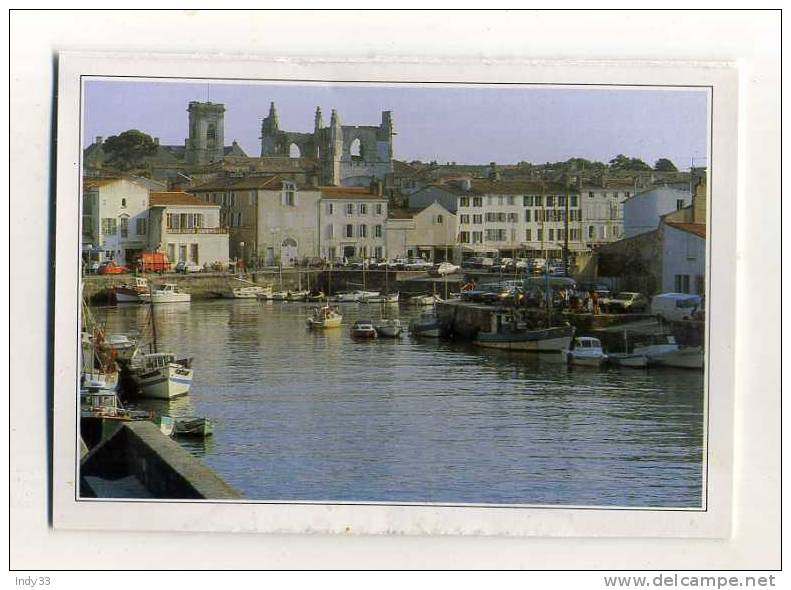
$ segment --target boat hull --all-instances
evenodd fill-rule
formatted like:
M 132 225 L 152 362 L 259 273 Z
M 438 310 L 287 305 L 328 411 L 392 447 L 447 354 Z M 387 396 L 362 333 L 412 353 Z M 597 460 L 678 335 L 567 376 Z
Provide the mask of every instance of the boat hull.
M 115 292 L 116 303 L 139 303 L 142 301 L 140 297 L 140 293 L 136 292 L 126 291 L 127 290 L 116 289 Z
M 658 366 L 689 369 L 703 369 L 705 361 L 702 349 L 680 349 L 680 350 L 655 356 L 649 359 L 651 363 Z
M 141 301 L 147 303 L 151 302 L 156 303 L 189 303 L 191 300 L 191 295 L 187 293 L 170 293 L 168 294 L 152 294 L 154 295 L 141 294 L 139 297 Z
M 489 333 L 479 333 L 474 343 L 480 347 L 529 352 L 548 352 L 568 350 L 575 332 L 574 327 L 570 326 L 551 328 L 540 330 L 530 330 L 522 332 L 502 333 L 495 334 Z
M 624 367 L 639 368 L 644 368 L 648 366 L 648 359 L 645 355 L 639 354 L 609 354 L 608 359 L 611 364 Z
M 307 323 L 309 328 L 314 329 L 328 329 L 337 328 L 341 326 L 342 322 L 342 318 L 334 318 L 322 320 L 316 320 L 312 318 L 308 318 Z
M 271 294 L 271 290 L 261 287 L 240 287 L 222 293 L 222 298 L 235 299 L 254 299 L 259 297 L 266 298 Z
M 171 399 L 188 393 L 192 383 L 193 371 L 179 365 L 172 364 L 168 366 L 134 374 L 133 378 L 139 388 L 141 397 L 157 399 Z

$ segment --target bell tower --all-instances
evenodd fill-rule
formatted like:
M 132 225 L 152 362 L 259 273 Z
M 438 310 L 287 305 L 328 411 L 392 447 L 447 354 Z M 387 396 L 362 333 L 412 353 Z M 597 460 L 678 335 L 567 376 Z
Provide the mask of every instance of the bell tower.
M 224 105 L 210 102 L 203 103 L 192 100 L 188 105 L 189 121 L 189 136 L 186 143 L 185 162 L 190 165 L 203 165 L 222 160 L 224 156 Z

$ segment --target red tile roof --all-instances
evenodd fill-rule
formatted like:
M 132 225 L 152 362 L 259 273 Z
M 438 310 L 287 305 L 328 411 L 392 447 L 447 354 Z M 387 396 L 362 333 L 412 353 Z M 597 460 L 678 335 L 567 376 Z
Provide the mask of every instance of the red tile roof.
M 665 224 L 676 229 L 690 233 L 691 233 L 701 238 L 706 239 L 706 224 L 692 223 L 668 222 Z
M 162 206 L 160 207 L 175 206 L 192 206 L 219 207 L 207 202 L 200 198 L 185 192 L 152 192 L 150 195 L 150 205 L 153 207 Z

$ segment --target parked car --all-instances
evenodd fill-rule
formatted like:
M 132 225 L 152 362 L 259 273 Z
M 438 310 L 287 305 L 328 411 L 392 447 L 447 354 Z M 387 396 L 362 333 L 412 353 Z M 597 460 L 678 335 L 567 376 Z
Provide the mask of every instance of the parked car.
M 193 262 L 181 260 L 176 264 L 175 269 L 176 272 L 185 273 L 190 273 L 201 272 L 203 269 L 203 267 Z
M 444 276 L 456 273 L 462 269 L 460 267 L 449 262 L 443 262 L 434 267 L 428 273 L 434 276 Z
M 117 264 L 117 263 L 111 260 L 100 264 L 96 272 L 101 275 L 120 274 L 128 272 L 128 268 L 126 266 Z
M 649 303 L 648 299 L 642 294 L 635 292 L 620 292 L 608 300 L 607 305 L 607 311 L 614 313 L 632 313 L 643 312 L 647 310 Z
M 405 266 L 405 270 L 428 270 L 433 267 L 433 264 L 430 262 L 421 258 L 410 259 L 410 260 Z
M 659 321 L 676 321 L 692 319 L 696 317 L 698 310 L 702 308 L 702 300 L 700 296 L 691 294 L 673 293 L 666 293 L 653 296 L 651 304 L 651 313 L 656 316 Z
M 531 267 L 530 267 L 533 272 L 542 272 L 546 265 L 546 260 L 542 258 L 536 258 L 531 261 Z

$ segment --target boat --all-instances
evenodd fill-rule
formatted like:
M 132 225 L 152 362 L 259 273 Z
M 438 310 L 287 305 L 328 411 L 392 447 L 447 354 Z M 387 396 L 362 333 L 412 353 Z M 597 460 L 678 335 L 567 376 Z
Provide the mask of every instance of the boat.
M 250 286 L 234 287 L 222 292 L 221 295 L 223 298 L 238 299 L 251 299 L 258 298 L 267 299 L 272 292 L 271 287 L 266 287 L 255 285 Z
M 213 435 L 215 426 L 213 421 L 209 418 L 188 416 L 189 417 L 173 417 L 173 423 L 172 436 L 183 436 L 204 437 Z
M 192 359 L 177 359 L 174 354 L 166 352 L 153 352 L 151 353 L 140 353 L 133 358 L 129 366 L 130 376 L 139 389 L 141 397 L 160 399 L 171 399 L 188 393 L 192 383 L 193 373 L 191 366 Z
M 289 295 L 289 291 L 276 291 L 278 292 L 273 292 L 269 298 L 270 299 L 276 301 L 284 301 L 288 300 Z
M 382 294 L 374 296 L 368 296 L 361 299 L 361 302 L 366 303 L 394 304 L 396 304 L 399 302 L 399 292 L 389 294 Z
M 115 391 L 110 391 L 88 387 L 82 387 L 80 390 L 80 414 L 81 418 L 96 418 L 116 420 L 148 420 L 152 418 L 152 413 L 142 410 L 129 410 L 123 407 Z
M 537 352 L 552 352 L 569 350 L 575 331 L 575 327 L 568 325 L 543 327 L 534 329 L 519 321 L 512 312 L 494 312 L 491 318 L 491 329 L 487 331 L 482 331 L 477 334 L 474 344 L 483 347 L 510 350 Z
M 307 324 L 310 329 L 327 329 L 340 327 L 342 322 L 342 315 L 336 311 L 333 307 L 327 305 L 327 306 L 318 307 L 314 309 L 307 319 Z
M 649 366 L 659 366 L 679 368 L 704 369 L 705 357 L 702 347 L 696 346 L 683 346 L 678 344 L 672 335 L 662 335 L 658 340 L 646 344 L 636 345 L 632 353 L 641 354 L 647 357 Z
M 611 364 L 624 367 L 639 368 L 644 368 L 648 366 L 648 358 L 644 354 L 628 353 L 608 353 L 608 362 Z
M 351 333 L 352 337 L 365 339 L 368 338 L 377 338 L 377 332 L 371 320 L 358 320 L 351 326 Z
M 588 366 L 599 367 L 606 362 L 607 357 L 602 348 L 601 341 L 597 338 L 585 336 L 574 338 L 573 343 L 573 348 L 570 350 L 565 350 L 561 351 L 563 358 L 573 365 Z
M 149 293 L 149 288 L 148 281 L 142 277 L 135 277 L 132 284 L 125 283 L 114 287 L 113 292 L 117 303 L 137 303 L 141 302 L 140 295 Z
M 306 301 L 310 292 L 306 290 L 297 290 L 299 291 L 289 292 L 287 298 L 288 301 L 295 302 Z
M 160 288 L 155 289 L 149 293 L 141 293 L 139 296 L 140 300 L 144 302 L 159 303 L 190 302 L 191 298 L 190 294 L 181 290 L 174 284 L 167 283 Z
M 321 291 L 310 291 L 305 299 L 309 302 L 321 302 L 327 299 L 326 295 Z
M 134 355 L 137 349 L 137 344 L 136 340 L 132 339 L 126 334 L 106 334 L 103 339 L 102 344 L 107 350 L 111 351 L 111 354 L 119 364 L 124 364 L 129 362 Z
M 411 321 L 409 325 L 409 331 L 413 336 L 418 337 L 439 338 L 442 333 L 442 326 L 434 309 L 422 312 L 419 317 Z
M 393 319 L 383 319 L 373 325 L 376 331 L 376 332 L 380 337 L 391 338 L 398 338 L 404 330 L 404 326 L 400 320 L 400 319 L 395 318 Z
M 411 297 L 408 301 L 409 304 L 415 306 L 430 306 L 443 301 L 443 299 L 436 294 L 431 295 L 420 295 Z

